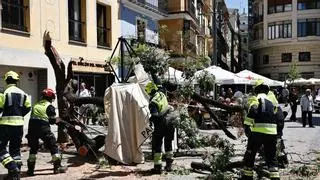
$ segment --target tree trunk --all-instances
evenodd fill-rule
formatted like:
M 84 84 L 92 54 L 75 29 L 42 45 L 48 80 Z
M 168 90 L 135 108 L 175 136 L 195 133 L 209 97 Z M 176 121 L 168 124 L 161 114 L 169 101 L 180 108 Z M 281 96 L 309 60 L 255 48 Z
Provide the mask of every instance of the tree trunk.
M 72 67 L 72 61 L 68 62 L 67 75 L 66 77 L 65 72 L 65 66 L 59 55 L 56 50 L 51 43 L 51 39 L 49 33 L 45 32 L 44 37 L 44 45 L 45 53 L 49 59 L 54 71 L 56 79 L 56 89 L 58 105 L 59 116 L 62 120 L 58 125 L 58 134 L 57 143 L 65 143 L 69 141 L 68 134 L 71 137 L 77 149 L 81 146 L 87 146 L 89 152 L 96 151 L 104 145 L 104 135 L 96 137 L 92 139 L 82 132 L 76 129 L 74 125 L 85 126 L 80 122 L 75 120 L 72 114 L 69 109 L 76 105 L 80 106 L 83 104 L 95 104 L 101 107 L 104 105 L 103 98 L 93 97 L 88 97 L 80 98 L 76 97 L 73 93 L 73 89 L 70 82 L 73 76 Z
M 45 39 L 44 49 L 45 47 L 45 53 L 49 59 L 54 71 L 56 79 L 56 88 L 58 107 L 59 117 L 65 121 L 69 121 L 69 117 L 67 113 L 68 103 L 66 99 L 63 95 L 69 81 L 73 75 L 72 70 L 72 62 L 69 62 L 68 67 L 68 74 L 66 78 L 65 73 L 65 66 L 54 47 L 51 44 L 51 39 L 47 39 L 46 41 Z M 65 127 L 62 124 L 58 126 L 58 133 L 57 142 L 60 143 L 65 143 L 69 141 L 68 135 L 65 131 Z M 45 34 L 45 36 L 50 34 Z

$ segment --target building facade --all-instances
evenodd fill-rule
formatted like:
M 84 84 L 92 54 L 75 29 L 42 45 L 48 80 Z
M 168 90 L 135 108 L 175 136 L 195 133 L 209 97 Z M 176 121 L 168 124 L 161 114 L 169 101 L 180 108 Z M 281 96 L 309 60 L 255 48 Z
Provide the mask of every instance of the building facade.
M 253 65 L 255 70 L 261 74 L 275 79 L 284 80 L 287 78 L 291 63 L 297 62 L 299 73 L 305 78 L 320 77 L 320 52 L 318 48 L 320 45 L 320 0 L 249 0 L 249 5 L 253 6 L 249 9 L 249 29 L 251 26 L 250 48 L 253 55 Z
M 233 72 L 240 72 L 242 69 L 242 60 L 240 56 L 241 45 L 240 43 L 239 24 L 240 26 L 239 14 L 239 10 L 237 9 L 228 9 L 229 13 L 228 29 L 229 27 L 227 38 L 228 45 L 230 48 L 230 50 L 227 56 L 227 63 L 230 68 L 230 71 Z
M 164 18 L 159 21 L 160 26 L 166 27 L 166 31 L 160 35 L 161 41 L 161 46 L 166 49 L 171 51 L 171 57 L 177 61 L 184 61 L 185 57 L 193 59 L 198 55 L 206 55 L 206 39 L 205 32 L 209 34 L 207 14 L 206 14 L 209 10 L 209 0 L 168 0 L 167 3 L 168 16 Z
M 157 45 L 159 42 L 159 28 L 158 21 L 168 15 L 165 8 L 166 0 L 120 0 L 120 12 L 121 34 L 124 38 L 139 41 Z
M 240 23 L 240 28 L 239 26 L 240 31 L 239 31 L 241 42 L 241 46 L 240 57 L 242 60 L 242 68 L 245 69 L 252 70 L 252 66 L 253 64 L 250 51 L 249 50 L 249 41 L 248 22 L 248 15 L 243 9 L 243 13 L 240 14 L 240 19 L 239 17 Z
M 2 77 L 9 69 L 18 72 L 21 78 L 19 86 L 27 92 L 32 97 L 32 103 L 36 102 L 39 98 L 41 90 L 46 87 L 55 88 L 55 78 L 54 73 L 48 58 L 44 55 L 43 42 L 43 35 L 45 31 L 49 31 L 54 45 L 66 65 L 72 59 L 73 63 L 74 78 L 86 83 L 88 88 L 94 87 L 98 96 L 103 96 L 105 90 L 113 81 L 114 77 L 108 72 L 106 72 L 104 67 L 106 58 L 110 56 L 120 34 L 120 25 L 118 20 L 118 2 L 111 0 L 50 0 L 45 1 L 41 0 L 19 0 L 15 1 L 5 0 L 0 0 L 0 73 Z M 0 82 L 0 91 L 4 90 L 5 84 L 2 79 Z

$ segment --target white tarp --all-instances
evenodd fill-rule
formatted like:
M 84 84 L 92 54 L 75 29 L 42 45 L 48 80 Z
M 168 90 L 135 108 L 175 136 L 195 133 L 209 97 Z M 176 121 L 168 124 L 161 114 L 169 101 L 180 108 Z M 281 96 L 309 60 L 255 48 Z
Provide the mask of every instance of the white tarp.
M 169 82 L 174 83 L 183 83 L 181 82 L 185 79 L 182 76 L 183 72 L 175 69 L 171 67 L 169 67 L 167 72 L 165 72 L 164 77 L 164 79 L 169 80 Z
M 216 66 L 211 66 L 209 67 L 204 69 L 196 72 L 195 75 L 195 77 L 199 76 L 202 72 L 207 71 L 211 74 L 215 76 L 215 80 L 217 84 L 250 84 L 250 83 L 247 79 L 239 77 L 235 74 L 229 71 L 228 71 Z
M 260 79 L 264 81 L 267 85 L 272 86 L 284 86 L 284 82 L 279 81 L 270 79 L 270 78 L 265 77 L 261 75 L 260 75 L 248 70 L 244 70 L 236 74 L 237 75 L 242 78 L 248 79 L 247 80 L 247 81 L 251 81 L 251 84 L 254 85 L 254 81 Z
M 143 163 L 144 161 L 144 156 L 141 150 L 141 146 L 146 139 L 151 135 L 152 131 L 149 127 L 149 115 L 150 115 L 148 107 L 149 104 L 147 95 L 143 91 L 138 83 L 131 83 L 129 84 L 115 84 L 108 88 L 106 91 L 104 99 L 105 105 L 105 113 L 109 115 L 108 128 L 108 134 L 106 138 L 105 149 L 105 153 L 112 158 L 124 164 Z
M 296 85 L 319 85 L 320 83 L 320 79 L 314 78 L 307 79 L 301 78 L 297 78 L 299 79 L 294 79 L 296 80 L 292 81 L 287 80 L 286 82 L 287 84 Z

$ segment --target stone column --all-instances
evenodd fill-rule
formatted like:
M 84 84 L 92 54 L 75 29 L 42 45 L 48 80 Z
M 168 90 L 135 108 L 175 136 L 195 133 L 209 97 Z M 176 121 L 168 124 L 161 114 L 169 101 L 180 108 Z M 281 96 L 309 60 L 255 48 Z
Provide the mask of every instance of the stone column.
M 298 15 L 297 17 L 298 12 L 297 7 L 297 0 L 292 0 L 292 38 L 293 40 L 297 40 L 297 23 Z

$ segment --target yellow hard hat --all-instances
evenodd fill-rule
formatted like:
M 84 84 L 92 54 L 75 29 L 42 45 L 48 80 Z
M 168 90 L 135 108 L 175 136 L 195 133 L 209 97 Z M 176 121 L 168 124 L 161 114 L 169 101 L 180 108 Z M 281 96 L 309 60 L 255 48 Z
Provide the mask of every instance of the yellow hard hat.
M 5 82 L 9 77 L 10 77 L 15 80 L 19 80 L 19 74 L 13 71 L 10 71 L 6 73 L 4 77 Z
M 148 82 L 146 85 L 145 90 L 147 93 L 147 94 L 151 94 L 151 93 L 154 89 L 155 91 L 158 90 L 157 86 L 155 86 L 157 85 L 152 82 Z
M 259 79 L 255 81 L 255 87 L 259 86 L 260 85 L 264 85 L 264 81 L 261 79 Z

